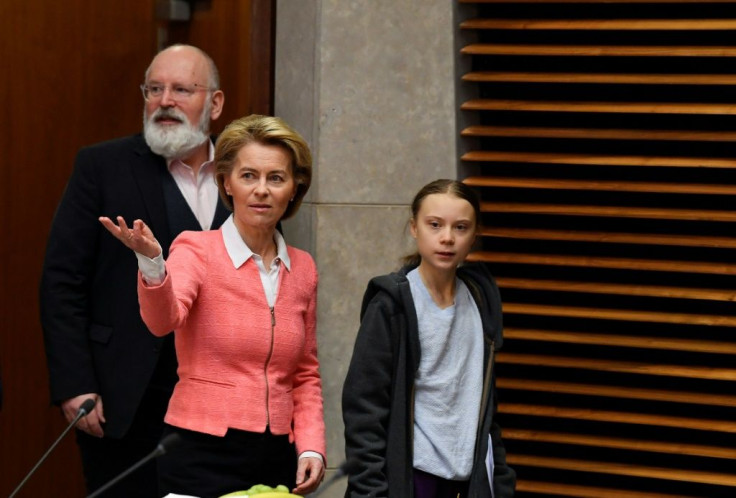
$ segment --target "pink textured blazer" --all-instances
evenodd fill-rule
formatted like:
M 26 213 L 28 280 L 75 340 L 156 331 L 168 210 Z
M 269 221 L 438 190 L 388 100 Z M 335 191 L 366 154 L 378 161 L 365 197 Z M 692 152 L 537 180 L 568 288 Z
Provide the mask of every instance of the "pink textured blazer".
M 198 232 L 183 232 L 173 243 L 166 263 L 167 275 L 160 286 L 145 286 L 139 272 L 138 291 L 142 318 L 154 335 L 162 336 L 174 329 L 179 378 L 164 419 L 169 425 L 222 437 L 229 428 L 263 433 L 268 426 L 274 435 L 288 434 L 298 453 L 315 451 L 325 455 L 324 421 L 316 339 L 317 270 L 310 254 L 288 246 L 291 272 L 282 264 L 279 273 L 279 288 L 273 311 L 269 308 L 255 261 L 250 257 L 240 268 L 235 268 L 227 252 L 221 230 Z

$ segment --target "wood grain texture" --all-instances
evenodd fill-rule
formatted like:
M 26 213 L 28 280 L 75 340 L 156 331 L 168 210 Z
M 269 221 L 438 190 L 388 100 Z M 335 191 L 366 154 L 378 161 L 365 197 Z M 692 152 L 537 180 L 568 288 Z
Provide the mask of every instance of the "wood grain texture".
M 3 103 L 0 114 L 7 126 L 0 138 L 2 149 L 10 152 L 3 162 L 4 181 L 0 185 L 0 215 L 6 224 L 0 247 L 0 278 L 3 283 L 0 310 L 3 321 L 0 349 L 4 399 L 0 420 L 0 495 L 7 497 L 66 426 L 57 407 L 50 406 L 44 350 L 38 315 L 38 284 L 49 226 L 80 147 L 141 130 L 143 102 L 138 85 L 142 82 L 145 69 L 156 52 L 160 22 L 154 18 L 154 1 L 110 2 L 25 0 L 0 2 L 0 27 L 4 34 L 0 50 L 6 70 L 0 90 Z M 231 88 L 220 123 L 250 111 L 270 112 L 273 46 L 270 42 L 273 2 L 269 0 L 254 2 L 198 2 L 191 22 L 170 29 L 172 40 L 203 46 L 219 65 L 222 81 Z M 80 463 L 72 432 L 55 450 L 18 496 L 85 496 Z M 251 65 L 251 56 L 259 60 Z

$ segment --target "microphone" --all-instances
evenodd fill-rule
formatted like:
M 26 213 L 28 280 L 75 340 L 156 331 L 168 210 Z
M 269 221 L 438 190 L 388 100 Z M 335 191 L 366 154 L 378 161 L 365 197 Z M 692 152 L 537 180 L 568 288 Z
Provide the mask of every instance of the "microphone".
M 81 404 L 75 417 L 62 433 L 51 446 L 11 494 L 8 498 L 13 498 L 40 466 L 72 427 L 82 418 L 91 412 L 96 403 L 96 400 L 92 398 L 88 398 Z
M 331 478 L 324 482 L 316 492 L 310 495 L 310 498 L 316 498 L 319 496 L 328 488 L 338 480 L 355 472 L 358 470 L 359 464 L 357 459 L 348 459 L 341 464 Z
M 164 454 L 181 441 L 180 435 L 176 433 L 171 433 L 162 439 L 154 450 L 142 459 L 95 491 L 95 492 L 87 496 L 87 498 L 92 498 L 96 497 L 142 466 L 150 460 L 158 457 Z

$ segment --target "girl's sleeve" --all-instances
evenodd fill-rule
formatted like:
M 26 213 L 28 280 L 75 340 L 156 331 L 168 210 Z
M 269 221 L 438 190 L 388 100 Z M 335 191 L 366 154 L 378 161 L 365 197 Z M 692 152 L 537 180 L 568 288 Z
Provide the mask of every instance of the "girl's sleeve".
M 356 340 L 352 357 L 344 385 L 342 397 L 342 405 L 345 434 L 346 456 L 349 461 L 355 462 L 356 471 L 350 474 L 346 496 L 355 497 L 366 497 L 387 496 L 388 486 L 384 468 L 387 444 L 387 429 L 389 417 L 393 371 L 393 358 L 391 344 L 391 318 L 379 298 L 375 298 L 366 308 Z

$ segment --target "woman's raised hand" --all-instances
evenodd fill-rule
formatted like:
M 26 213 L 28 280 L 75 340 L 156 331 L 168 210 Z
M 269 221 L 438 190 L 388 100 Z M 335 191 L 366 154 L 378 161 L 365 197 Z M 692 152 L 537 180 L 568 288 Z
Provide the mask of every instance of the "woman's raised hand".
M 162 253 L 161 247 L 148 226 L 140 219 L 134 221 L 132 229 L 128 227 L 122 216 L 117 216 L 117 226 L 109 217 L 100 217 L 99 220 L 107 230 L 127 247 L 140 254 L 152 259 L 156 257 Z

